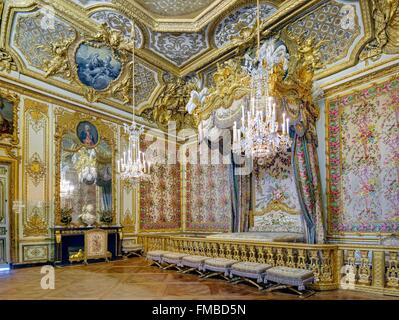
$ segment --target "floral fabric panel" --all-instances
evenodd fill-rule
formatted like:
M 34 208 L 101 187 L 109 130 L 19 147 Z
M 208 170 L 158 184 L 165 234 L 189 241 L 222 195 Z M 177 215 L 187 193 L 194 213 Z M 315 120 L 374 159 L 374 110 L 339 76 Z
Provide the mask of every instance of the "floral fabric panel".
M 398 124 L 399 116 L 399 77 L 380 84 L 342 97 L 329 102 L 329 117 L 328 121 L 329 139 L 329 172 L 330 178 L 329 209 L 330 217 L 329 226 L 331 232 L 397 232 L 399 228 L 399 128 Z
M 187 188 L 186 199 L 186 209 L 187 215 L 186 226 L 187 230 L 206 231 L 231 231 L 232 203 L 231 190 L 228 165 L 201 165 L 187 164 L 186 171 Z

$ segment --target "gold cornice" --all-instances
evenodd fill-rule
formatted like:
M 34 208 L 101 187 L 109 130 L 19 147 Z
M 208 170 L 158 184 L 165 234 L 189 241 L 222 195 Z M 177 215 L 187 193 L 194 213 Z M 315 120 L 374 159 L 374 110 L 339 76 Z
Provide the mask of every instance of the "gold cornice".
M 128 16 L 134 19 L 138 19 L 149 26 L 153 31 L 164 32 L 199 32 L 212 20 L 240 0 L 218 0 L 213 4 L 210 5 L 194 18 L 180 17 L 173 17 L 163 18 L 148 11 L 139 4 L 133 5 L 133 3 L 122 0 L 114 0 L 115 4 L 121 12 L 123 12 Z M 251 0 L 246 2 L 252 2 Z

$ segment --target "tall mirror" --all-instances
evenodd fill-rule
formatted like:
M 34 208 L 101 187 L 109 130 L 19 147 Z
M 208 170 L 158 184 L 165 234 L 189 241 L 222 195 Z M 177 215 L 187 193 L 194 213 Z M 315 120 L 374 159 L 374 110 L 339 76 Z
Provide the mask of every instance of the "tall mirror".
M 59 179 L 58 208 L 57 223 L 62 225 L 75 226 L 89 226 L 111 224 L 114 222 L 113 166 L 114 156 L 113 139 L 109 139 L 110 128 L 104 135 L 94 121 L 78 121 L 73 127 L 71 123 L 63 130 L 59 137 L 60 141 L 58 146 L 59 150 L 59 160 L 58 171 Z

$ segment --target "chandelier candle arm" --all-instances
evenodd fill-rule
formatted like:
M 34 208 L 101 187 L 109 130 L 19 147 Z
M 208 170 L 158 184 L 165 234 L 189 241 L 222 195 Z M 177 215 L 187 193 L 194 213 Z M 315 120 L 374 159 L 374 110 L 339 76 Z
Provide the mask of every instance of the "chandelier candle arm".
M 233 152 L 247 157 L 262 158 L 274 157 L 277 152 L 286 152 L 290 145 L 290 138 L 288 134 L 289 122 L 284 112 L 281 127 L 281 132 L 279 132 L 280 125 L 277 119 L 277 108 L 281 108 L 280 103 L 275 97 L 269 95 L 269 73 L 274 61 L 266 61 L 263 63 L 260 56 L 260 4 L 257 0 L 257 28 L 258 34 L 257 43 L 256 62 L 252 71 L 251 90 L 251 96 L 248 102 L 241 105 L 241 123 L 234 122 L 233 131 Z M 267 55 L 266 59 L 270 58 Z
M 125 132 L 128 136 L 128 150 L 123 152 L 123 156 L 117 162 L 118 172 L 122 181 L 126 182 L 129 185 L 137 185 L 140 180 L 145 180 L 149 178 L 150 170 L 150 164 L 146 161 L 144 153 L 140 149 L 140 136 L 144 131 L 144 127 L 135 123 L 135 29 L 135 25 L 133 20 L 132 24 L 131 39 L 133 41 L 132 60 L 132 121 L 130 126 L 125 123 L 124 128 Z

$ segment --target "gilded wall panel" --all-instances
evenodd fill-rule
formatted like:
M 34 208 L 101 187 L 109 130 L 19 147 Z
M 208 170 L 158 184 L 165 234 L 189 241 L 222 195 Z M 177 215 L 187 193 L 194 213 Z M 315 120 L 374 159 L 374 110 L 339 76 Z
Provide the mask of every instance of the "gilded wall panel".
M 25 263 L 43 261 L 48 261 L 49 259 L 49 246 L 46 244 L 30 244 L 28 245 L 22 245 L 22 251 L 23 257 L 22 262 L 27 262 Z
M 120 187 L 120 221 L 123 227 L 124 234 L 135 233 L 136 229 L 137 206 L 136 202 L 137 198 L 137 187 L 121 183 L 119 179 Z M 125 134 L 120 134 L 120 154 L 127 150 L 128 138 Z
M 26 98 L 24 101 L 23 148 L 22 166 L 23 178 L 23 199 L 24 205 L 23 218 L 21 222 L 24 237 L 36 237 L 48 235 L 49 219 L 49 177 L 48 173 L 49 161 L 49 126 L 48 105 L 43 103 Z

